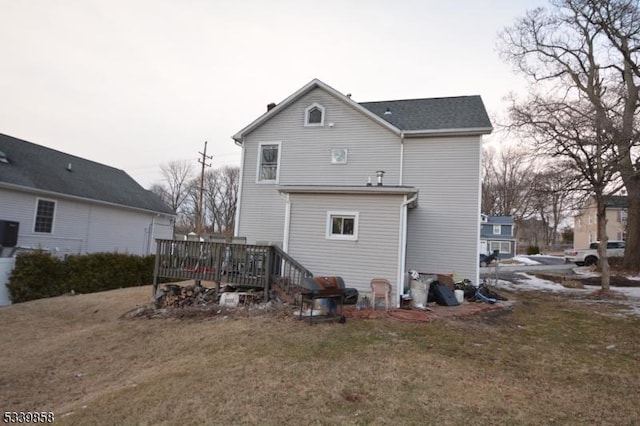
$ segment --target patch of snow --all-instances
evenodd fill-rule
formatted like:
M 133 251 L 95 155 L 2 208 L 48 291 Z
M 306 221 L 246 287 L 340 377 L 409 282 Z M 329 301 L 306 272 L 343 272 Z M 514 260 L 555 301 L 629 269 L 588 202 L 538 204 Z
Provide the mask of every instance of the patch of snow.
M 510 259 L 521 264 L 530 265 L 540 265 L 540 262 L 533 260 L 526 256 L 521 256 L 517 255 Z
M 493 280 L 489 280 L 489 284 L 497 288 L 513 291 L 544 291 L 556 293 L 575 294 L 588 294 L 600 289 L 600 286 L 587 286 L 583 289 L 567 288 L 555 282 L 538 278 L 523 272 L 516 274 L 522 277 L 515 282 L 500 280 L 496 282 Z M 613 300 L 608 302 L 619 306 L 622 310 L 620 316 L 631 316 L 640 317 L 640 287 L 612 287 L 612 290 L 624 294 L 629 300 Z M 596 301 L 590 301 L 590 303 L 599 303 Z

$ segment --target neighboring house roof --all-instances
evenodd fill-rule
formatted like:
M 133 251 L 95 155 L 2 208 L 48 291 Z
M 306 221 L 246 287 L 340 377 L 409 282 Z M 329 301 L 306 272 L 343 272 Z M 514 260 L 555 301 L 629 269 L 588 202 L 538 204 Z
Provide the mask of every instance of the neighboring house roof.
M 175 213 L 154 194 L 142 187 L 124 171 L 6 135 L 0 133 L 0 151 L 6 155 L 6 161 L 0 161 L 0 185 L 17 189 L 63 195 L 161 213 L 174 215 Z
M 377 123 L 399 135 L 412 136 L 432 135 L 487 134 L 491 133 L 492 127 L 480 96 L 404 100 L 358 103 L 319 80 L 314 79 L 290 96 L 255 120 L 231 137 L 238 143 L 242 143 L 243 138 L 262 124 L 313 89 L 320 88 L 346 104 L 357 110 Z M 384 115 L 388 107 L 391 114 Z
M 607 203 L 607 207 L 616 208 L 621 208 L 625 209 L 628 208 L 628 200 L 627 196 L 611 196 L 608 201 Z
M 514 221 L 512 216 L 488 216 L 487 220 L 484 224 L 500 224 L 513 225 Z

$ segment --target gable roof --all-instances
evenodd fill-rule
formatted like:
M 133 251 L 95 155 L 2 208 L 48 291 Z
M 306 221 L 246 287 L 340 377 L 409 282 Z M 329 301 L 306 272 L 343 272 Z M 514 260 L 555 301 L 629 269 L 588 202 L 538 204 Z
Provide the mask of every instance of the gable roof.
M 443 98 L 419 99 L 358 103 L 319 80 L 315 79 L 310 82 L 259 117 L 232 137 L 236 142 L 242 144 L 242 138 L 313 89 L 319 88 L 386 128 L 399 135 L 411 136 L 457 134 L 478 135 L 491 133 L 492 127 L 485 108 L 480 96 L 474 96 Z M 391 110 L 391 115 L 385 113 L 387 109 Z
M 6 135 L 0 133 L 0 151 L 6 155 L 6 162 L 0 160 L 0 186 L 63 195 L 160 213 L 175 215 L 175 213 L 154 194 L 143 188 L 124 171 Z
M 469 130 L 488 131 L 492 127 L 484 105 L 480 96 L 470 96 L 417 99 L 371 102 L 360 103 L 363 107 L 402 130 L 409 132 L 420 131 L 440 131 Z

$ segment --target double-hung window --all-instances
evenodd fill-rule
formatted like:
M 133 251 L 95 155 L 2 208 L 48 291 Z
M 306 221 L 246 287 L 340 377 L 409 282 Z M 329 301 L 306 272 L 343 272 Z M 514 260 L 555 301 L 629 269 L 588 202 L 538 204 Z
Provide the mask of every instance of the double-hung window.
M 38 199 L 36 211 L 35 223 L 34 228 L 34 232 L 39 233 L 52 233 L 56 201 Z
M 278 181 L 279 173 L 280 145 L 280 141 L 275 143 L 259 143 L 258 161 L 257 180 L 259 182 L 268 182 L 275 183 Z
M 326 239 L 349 240 L 354 241 L 358 239 L 359 215 L 359 212 L 333 211 L 329 211 L 327 214 Z

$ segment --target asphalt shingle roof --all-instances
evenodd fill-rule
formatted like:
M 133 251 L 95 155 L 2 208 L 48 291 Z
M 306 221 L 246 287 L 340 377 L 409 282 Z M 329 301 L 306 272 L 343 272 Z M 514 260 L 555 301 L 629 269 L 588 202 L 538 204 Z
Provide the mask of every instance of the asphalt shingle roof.
M 407 131 L 455 129 L 491 128 L 492 126 L 481 98 L 481 96 L 470 96 L 400 100 L 370 102 L 362 102 L 360 105 L 400 129 Z
M 140 209 L 169 214 L 176 214 L 154 194 L 141 186 L 124 171 L 9 136 L 0 133 L 0 149 L 6 156 L 8 163 L 0 161 L 0 183 L 15 185 L 33 189 L 63 194 Z M 70 163 L 71 171 L 66 170 Z

